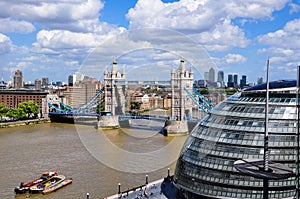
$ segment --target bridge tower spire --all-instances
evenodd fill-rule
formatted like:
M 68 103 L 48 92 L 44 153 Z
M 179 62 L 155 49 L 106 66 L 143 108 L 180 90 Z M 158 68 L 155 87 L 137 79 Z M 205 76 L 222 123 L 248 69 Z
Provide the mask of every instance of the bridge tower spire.
M 121 115 L 125 113 L 125 89 L 123 88 L 125 84 L 124 83 L 126 79 L 125 71 L 121 72 L 118 70 L 117 61 L 115 60 L 114 59 L 111 71 L 107 71 L 104 73 L 104 77 L 105 97 L 105 110 L 106 112 L 110 112 L 114 115 Z M 117 84 L 121 82 L 123 83 L 121 84 Z
M 180 64 L 177 70 L 178 71 L 172 71 L 171 75 L 172 97 L 172 104 L 171 117 L 176 119 L 177 120 L 182 121 L 187 120 L 191 117 L 192 113 L 192 108 L 193 104 L 192 101 L 185 90 L 186 89 L 191 92 L 192 92 L 192 88 L 194 79 L 194 74 L 192 70 L 191 69 L 188 71 L 185 66 L 184 59 L 182 58 L 180 62 Z

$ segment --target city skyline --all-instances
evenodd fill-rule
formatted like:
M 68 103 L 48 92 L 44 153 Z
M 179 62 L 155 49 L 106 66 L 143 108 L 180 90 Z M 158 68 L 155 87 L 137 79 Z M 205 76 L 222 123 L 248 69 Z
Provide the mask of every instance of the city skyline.
M 265 77 L 266 60 L 270 58 L 271 64 L 270 78 L 274 80 L 281 79 L 297 79 L 294 75 L 300 59 L 300 49 L 297 43 L 299 35 L 298 27 L 300 23 L 299 15 L 300 5 L 296 0 L 288 0 L 264 2 L 233 0 L 229 2 L 225 1 L 160 0 L 151 1 L 147 0 L 135 0 L 120 2 L 115 0 L 105 1 L 92 0 L 88 1 L 78 0 L 66 2 L 62 0 L 51 2 L 30 0 L 22 3 L 10 2 L 2 2 L 3 13 L 0 19 L 0 51 L 1 77 L 6 81 L 12 79 L 14 71 L 19 70 L 23 71 L 24 81 L 34 82 L 36 78 L 49 77 L 49 81 L 67 81 L 68 75 L 80 70 L 86 63 L 105 68 L 115 59 L 120 60 L 121 66 L 134 71 L 134 66 L 141 68 L 147 66 L 151 69 L 151 63 L 165 69 L 171 70 L 173 66 L 177 67 L 180 58 L 196 51 L 187 44 L 187 37 L 203 48 L 201 54 L 207 54 L 214 66 L 216 71 L 222 70 L 227 74 L 246 74 L 250 82 L 256 82 L 258 77 Z M 157 35 L 141 34 L 141 31 L 137 31 L 135 37 L 129 37 L 122 41 L 120 35 L 142 29 L 143 28 L 167 29 L 182 35 L 186 40 L 178 37 L 167 37 L 168 31 L 162 31 Z M 99 60 L 104 59 L 103 63 L 86 59 L 100 46 Z M 192 57 L 187 59 L 190 66 L 203 68 L 199 66 L 202 57 L 198 57 L 199 63 L 195 63 Z M 103 73 L 93 73 L 95 78 L 100 79 Z M 152 48 L 156 50 L 150 53 L 145 48 Z M 170 45 L 165 48 L 160 43 Z M 141 77 L 147 76 L 141 72 Z M 202 71 L 208 71 L 206 67 Z M 174 47 L 175 53 L 171 52 Z

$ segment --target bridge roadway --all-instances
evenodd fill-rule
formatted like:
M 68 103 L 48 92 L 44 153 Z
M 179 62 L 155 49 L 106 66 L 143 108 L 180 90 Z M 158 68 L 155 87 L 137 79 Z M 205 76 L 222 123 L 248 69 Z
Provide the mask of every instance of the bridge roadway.
M 93 119 L 97 119 L 100 115 L 101 114 L 93 113 L 85 113 L 67 112 L 49 112 L 49 116 L 51 117 L 51 116 L 55 117 L 56 116 L 62 118 L 80 118 Z M 124 121 L 132 119 L 141 119 L 152 120 L 160 122 L 164 122 L 169 117 L 167 116 L 148 115 L 136 115 L 138 116 L 130 115 L 119 115 L 119 121 Z
M 63 119 L 77 119 L 88 120 L 97 119 L 100 115 L 96 113 L 82 113 L 64 112 L 49 112 L 49 117 L 56 117 L 56 122 L 59 122 L 60 118 L 62 122 Z M 123 121 L 132 120 L 140 120 L 140 119 L 144 120 L 148 120 L 160 122 L 165 122 L 168 118 L 168 116 L 152 115 L 135 115 L 137 116 L 131 115 L 119 115 L 119 121 Z M 188 120 L 189 123 L 198 123 L 199 121 L 200 120 L 195 120 L 191 119 L 193 120 Z

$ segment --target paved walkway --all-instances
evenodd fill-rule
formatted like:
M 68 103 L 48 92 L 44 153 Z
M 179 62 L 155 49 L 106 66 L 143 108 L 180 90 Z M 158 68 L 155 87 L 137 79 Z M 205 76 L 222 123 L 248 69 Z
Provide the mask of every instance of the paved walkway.
M 152 182 L 147 185 L 142 185 L 136 188 L 129 190 L 121 192 L 123 193 L 118 194 L 105 198 L 106 199 L 122 199 L 120 198 L 127 199 L 167 199 L 167 197 L 165 197 L 161 190 L 161 186 L 163 182 L 164 179 L 161 179 L 154 182 Z

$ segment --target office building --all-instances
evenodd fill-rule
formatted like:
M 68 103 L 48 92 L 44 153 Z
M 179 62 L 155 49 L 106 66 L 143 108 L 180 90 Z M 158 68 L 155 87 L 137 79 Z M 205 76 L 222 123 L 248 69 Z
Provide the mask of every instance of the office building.
M 204 80 L 208 81 L 209 79 L 209 72 L 204 72 Z
M 15 70 L 15 74 L 13 80 L 15 90 L 16 89 L 20 89 L 24 87 L 24 81 L 22 73 L 20 70 L 17 70 L 16 72 Z
M 36 79 L 35 82 L 34 87 L 35 85 L 35 90 L 41 90 L 41 84 L 42 86 L 41 81 L 42 80 Z
M 49 84 L 49 79 L 44 77 L 42 79 L 42 83 L 41 83 L 43 88 L 47 88 Z
M 209 71 L 209 81 L 211 82 L 215 82 L 215 70 L 212 68 L 210 68 Z
M 238 75 L 236 74 L 234 74 L 233 79 L 234 84 L 237 85 L 238 85 Z
M 224 81 L 224 71 L 218 71 L 217 80 L 218 82 L 223 83 Z
M 228 74 L 228 82 L 233 82 L 233 75 L 232 74 Z
M 61 94 L 63 97 L 65 101 L 65 103 L 75 108 L 79 107 L 87 103 L 92 98 L 93 98 L 100 89 L 101 86 L 98 80 L 94 78 L 85 77 L 82 81 L 80 81 L 76 82 L 73 86 L 69 87 L 67 87 L 65 91 Z
M 72 74 L 68 76 L 68 86 L 73 86 L 75 84 L 76 80 L 76 75 L 74 74 Z
M 242 79 L 240 81 L 240 87 L 243 88 L 246 86 L 247 80 L 247 76 L 246 75 L 242 75 Z
M 231 87 L 230 88 L 234 87 L 233 76 L 232 74 L 228 74 L 228 76 L 227 87 Z
M 263 159 L 264 155 L 265 123 L 265 118 L 266 84 L 261 84 L 244 90 L 240 93 L 236 93 L 215 107 L 207 117 L 200 121 L 190 135 L 183 147 L 177 162 L 174 178 L 175 185 L 178 189 L 178 198 L 186 198 L 193 199 L 197 198 L 212 199 L 220 198 L 223 199 L 252 198 L 254 199 L 263 198 L 263 180 L 249 176 L 238 171 L 234 166 L 234 161 L 242 159 Z M 295 171 L 297 167 L 295 163 L 296 159 L 297 136 L 296 83 L 296 81 L 280 81 L 270 82 L 269 125 L 269 160 L 280 163 Z M 293 199 L 295 195 L 296 185 L 295 174 L 294 176 L 284 179 L 277 179 L 269 180 L 269 198 L 275 199 Z

